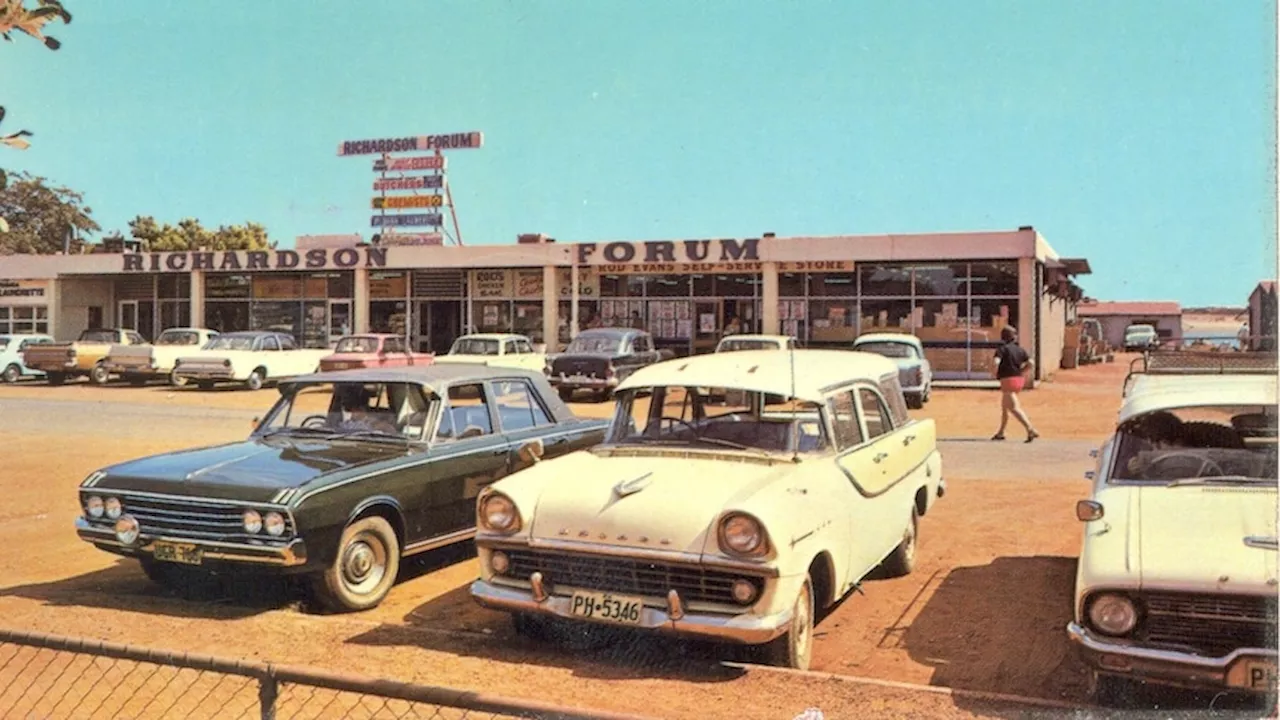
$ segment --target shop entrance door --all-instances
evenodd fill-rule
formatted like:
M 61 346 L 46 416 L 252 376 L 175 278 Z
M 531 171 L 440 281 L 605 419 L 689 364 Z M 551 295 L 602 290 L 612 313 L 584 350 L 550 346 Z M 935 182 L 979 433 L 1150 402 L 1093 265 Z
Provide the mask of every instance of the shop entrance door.
M 416 331 L 413 341 L 413 347 L 420 352 L 430 352 L 439 355 L 447 354 L 453 343 L 462 332 L 462 301 L 438 300 L 419 302 L 417 306 L 417 316 Z
M 120 301 L 118 305 L 119 328 L 138 331 L 138 301 Z
M 353 330 L 351 307 L 351 302 L 347 300 L 330 300 L 328 309 L 329 341 L 330 346 L 335 345 L 342 337 L 352 334 Z

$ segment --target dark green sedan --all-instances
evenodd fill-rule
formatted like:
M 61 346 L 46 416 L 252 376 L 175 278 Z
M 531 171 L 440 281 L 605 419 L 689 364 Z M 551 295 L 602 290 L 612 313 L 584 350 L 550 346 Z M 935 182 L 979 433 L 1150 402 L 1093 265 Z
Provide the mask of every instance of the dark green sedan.
M 336 371 L 293 378 L 280 384 L 281 397 L 245 441 L 156 455 L 107 467 L 88 476 L 79 488 L 83 516 L 75 521 L 79 537 L 103 550 L 139 559 L 146 574 L 158 584 L 180 584 L 194 572 L 234 573 L 255 570 L 306 575 L 322 605 L 341 612 L 377 606 L 394 584 L 401 558 L 473 538 L 476 500 L 482 488 L 532 463 L 601 443 L 608 421 L 575 418 L 541 373 L 483 365 L 453 364 L 409 368 Z

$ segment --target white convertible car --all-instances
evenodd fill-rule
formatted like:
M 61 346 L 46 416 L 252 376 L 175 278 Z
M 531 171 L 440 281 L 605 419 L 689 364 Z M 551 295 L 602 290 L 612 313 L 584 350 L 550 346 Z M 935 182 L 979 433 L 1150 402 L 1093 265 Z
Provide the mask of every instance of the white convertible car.
M 292 335 L 268 331 L 248 331 L 222 334 L 211 340 L 204 347 L 177 358 L 173 375 L 178 382 L 194 382 L 203 390 L 211 389 L 217 383 L 239 383 L 252 390 L 257 390 L 267 382 L 318 371 L 321 359 L 331 354 L 331 349 L 299 349 Z
M 590 622 L 689 635 L 759 647 L 765 661 L 798 669 L 809 666 L 815 613 L 843 598 L 877 568 L 887 575 L 906 574 L 914 568 L 919 519 L 944 492 L 934 421 L 908 418 L 894 363 L 877 355 L 824 350 L 757 350 L 679 358 L 638 369 L 618 386 L 616 412 L 604 444 L 529 467 L 489 486 L 477 499 L 480 576 L 470 589 L 479 605 L 512 612 L 517 632 L 541 637 L 547 622 Z M 745 392 L 742 406 L 713 405 L 700 389 L 714 385 Z
M 1137 681 L 1210 689 L 1270 693 L 1276 689 L 1277 547 L 1277 384 L 1275 358 L 1252 353 L 1154 352 L 1139 361 L 1145 367 L 1131 374 L 1115 433 L 1099 451 L 1091 498 L 1078 502 L 1077 515 L 1085 524 L 1075 589 L 1075 615 L 1067 634 L 1094 670 L 1094 696 L 1101 704 L 1126 704 Z

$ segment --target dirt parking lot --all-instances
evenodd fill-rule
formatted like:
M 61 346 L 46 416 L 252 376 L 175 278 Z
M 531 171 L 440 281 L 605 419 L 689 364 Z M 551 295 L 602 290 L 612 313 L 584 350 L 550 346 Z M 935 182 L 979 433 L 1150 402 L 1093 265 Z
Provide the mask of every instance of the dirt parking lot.
M 1127 361 L 1072 370 L 1024 395 L 1024 404 L 1044 438 L 1028 445 L 1012 427 L 1006 443 L 989 442 L 998 420 L 998 393 L 982 390 L 936 390 L 931 404 L 912 415 L 936 418 L 949 491 L 921 523 L 920 566 L 906 578 L 869 581 L 817 626 L 813 673 L 802 674 L 720 663 L 727 649 L 656 638 L 584 636 L 546 647 L 515 637 L 505 616 L 478 608 L 469 599 L 468 586 L 477 573 L 473 552 L 464 546 L 439 552 L 408 563 L 387 601 L 374 611 L 342 616 L 313 614 L 286 583 L 218 584 L 176 597 L 150 585 L 136 565 L 98 551 L 77 540 L 71 525 L 79 512 L 75 488 L 88 473 L 110 463 L 147 454 L 241 438 L 276 397 L 272 389 L 255 392 L 33 384 L 0 387 L 0 433 L 7 451 L 0 479 L 0 571 L 0 625 L 178 650 L 317 666 L 565 704 L 675 718 L 790 718 L 813 706 L 829 717 L 1013 717 L 1085 704 L 1087 675 L 1065 641 L 1080 534 L 1072 505 L 1087 492 L 1088 450 L 1105 437 L 1114 418 Z M 1201 698 L 1158 693 L 1150 702 L 1203 708 Z M 607 416 L 610 404 L 573 404 L 581 415 Z M 1040 700 L 1039 706 L 998 698 L 998 694 Z

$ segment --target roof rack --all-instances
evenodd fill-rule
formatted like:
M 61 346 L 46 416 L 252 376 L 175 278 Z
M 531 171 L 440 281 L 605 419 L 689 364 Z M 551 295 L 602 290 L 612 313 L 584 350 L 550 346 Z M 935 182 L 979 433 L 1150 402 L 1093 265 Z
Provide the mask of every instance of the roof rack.
M 1153 350 L 1132 361 L 1122 389 L 1122 396 L 1128 396 L 1131 380 L 1137 375 L 1276 375 L 1279 368 L 1276 352 L 1260 351 L 1213 352 L 1197 352 L 1185 350 Z

